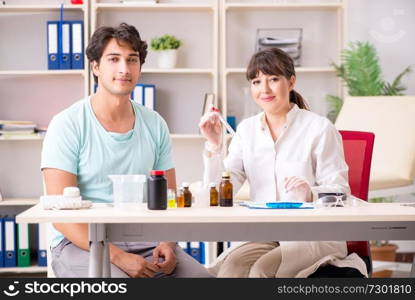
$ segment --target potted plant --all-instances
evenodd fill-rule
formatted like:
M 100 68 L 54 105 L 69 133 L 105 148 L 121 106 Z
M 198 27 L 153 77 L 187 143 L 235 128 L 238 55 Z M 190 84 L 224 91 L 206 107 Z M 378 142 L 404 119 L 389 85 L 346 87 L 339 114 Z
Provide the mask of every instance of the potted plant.
M 175 68 L 177 61 L 177 49 L 182 45 L 182 41 L 179 40 L 174 36 L 166 34 L 162 36 L 151 39 L 151 49 L 159 52 L 158 57 L 158 64 L 160 68 Z
M 411 65 L 407 67 L 390 83 L 384 81 L 379 61 L 375 47 L 368 42 L 362 42 L 358 41 L 350 43 L 348 48 L 342 51 L 342 63 L 338 66 L 334 61 L 331 65 L 336 69 L 336 75 L 342 79 L 350 96 L 393 96 L 402 95 L 406 88 L 401 83 L 401 78 L 412 71 Z M 343 103 L 343 99 L 337 96 L 331 95 L 327 95 L 326 99 L 329 105 L 329 112 L 327 117 L 334 123 L 341 108 Z

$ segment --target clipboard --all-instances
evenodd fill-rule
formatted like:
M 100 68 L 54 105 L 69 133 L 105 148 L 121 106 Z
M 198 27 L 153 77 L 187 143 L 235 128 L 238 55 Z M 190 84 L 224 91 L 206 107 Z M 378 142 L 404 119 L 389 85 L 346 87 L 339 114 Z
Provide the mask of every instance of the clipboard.
M 302 202 L 277 202 L 257 203 L 244 202 L 240 203 L 241 206 L 245 206 L 251 209 L 314 209 L 314 205 L 312 203 Z

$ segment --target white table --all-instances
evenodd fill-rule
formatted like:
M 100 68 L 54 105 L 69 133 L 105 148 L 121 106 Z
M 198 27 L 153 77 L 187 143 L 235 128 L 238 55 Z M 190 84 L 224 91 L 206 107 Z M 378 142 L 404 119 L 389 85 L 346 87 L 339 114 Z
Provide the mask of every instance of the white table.
M 339 208 L 267 210 L 257 209 L 250 209 L 238 206 L 231 207 L 181 208 L 157 211 L 148 210 L 145 205 L 134 205 L 126 209 L 119 209 L 106 204 L 94 204 L 91 209 L 77 210 L 45 210 L 38 204 L 20 214 L 16 217 L 16 223 L 42 223 L 46 222 L 67 223 L 88 223 L 90 235 L 90 263 L 89 276 L 94 277 L 105 277 L 110 275 L 107 241 L 181 241 L 185 240 L 222 241 L 262 241 L 267 240 L 300 241 L 314 240 L 318 241 L 331 240 L 383 240 L 387 239 L 402 240 L 415 240 L 415 206 L 405 206 L 401 203 L 371 203 L 364 206 Z M 415 259 L 411 271 L 411 277 L 415 277 Z

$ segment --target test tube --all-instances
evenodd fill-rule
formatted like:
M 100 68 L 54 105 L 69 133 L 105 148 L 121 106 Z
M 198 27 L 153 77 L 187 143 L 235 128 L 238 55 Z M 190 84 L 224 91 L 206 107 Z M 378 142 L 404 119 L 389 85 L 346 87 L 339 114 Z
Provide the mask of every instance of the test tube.
M 233 137 L 235 135 L 235 131 L 233 129 L 229 124 L 221 115 L 219 112 L 219 111 L 216 107 L 212 106 L 212 110 L 219 113 L 218 114 L 219 119 L 223 125 L 224 125 L 227 130 L 231 135 Z

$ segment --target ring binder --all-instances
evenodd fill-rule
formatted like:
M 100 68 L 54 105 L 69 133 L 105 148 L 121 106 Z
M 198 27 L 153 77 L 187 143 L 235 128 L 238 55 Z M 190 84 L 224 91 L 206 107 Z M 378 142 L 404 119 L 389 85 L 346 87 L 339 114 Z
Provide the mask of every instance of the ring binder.
M 62 33 L 61 38 L 61 52 L 60 69 L 71 69 L 71 23 L 68 21 L 62 21 L 61 24 L 62 27 L 61 32 Z
M 15 235 L 15 221 L 14 217 L 6 216 L 4 220 L 5 232 L 5 236 L 4 234 L 5 240 L 4 246 L 5 250 L 4 265 L 6 267 L 16 267 L 16 256 Z
M 51 70 L 55 70 L 60 69 L 60 63 L 59 42 L 59 21 L 48 21 L 47 24 L 47 39 L 48 43 L 47 47 L 48 51 L 48 69 Z
M 72 51 L 71 49 L 72 61 L 72 69 L 84 69 L 84 58 L 83 35 L 83 22 L 84 21 L 81 20 L 77 21 L 70 21 L 71 25 L 71 43 Z

